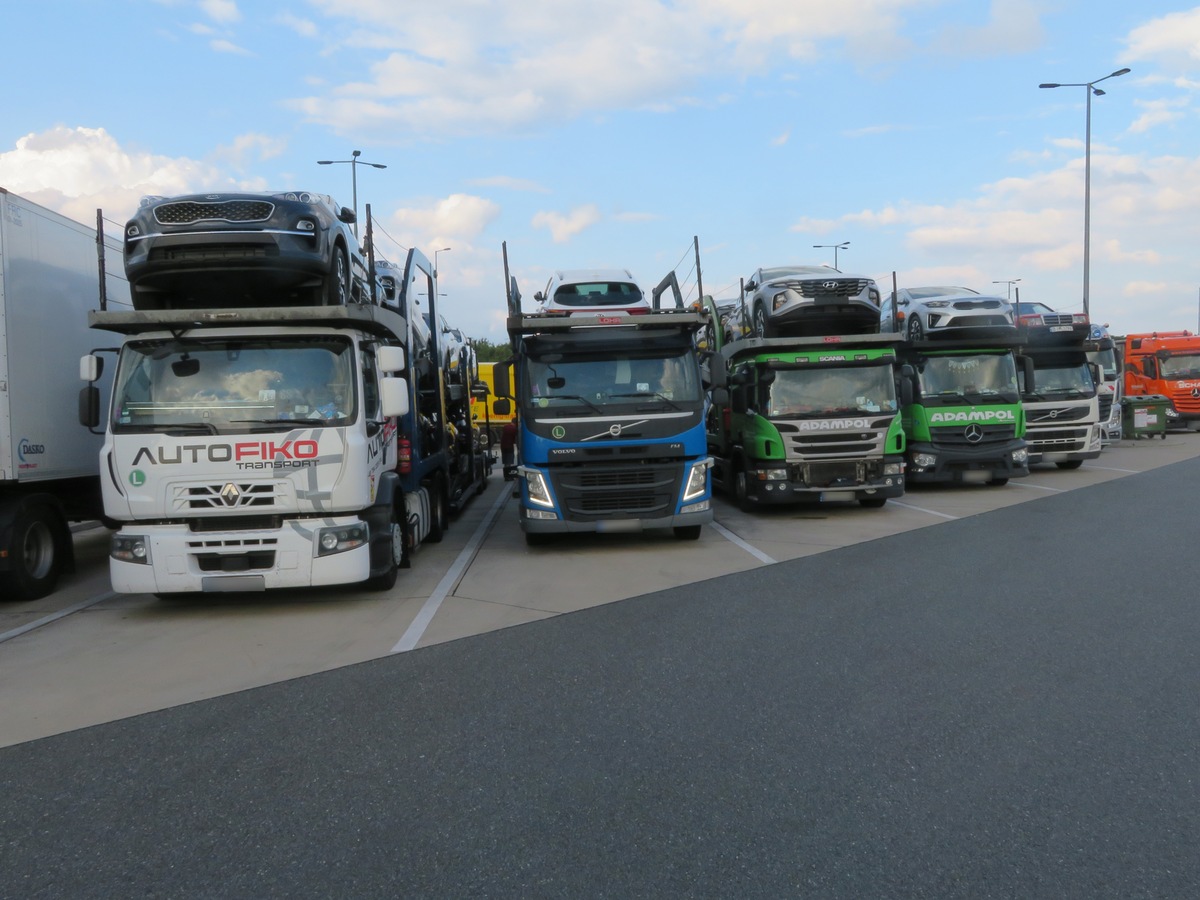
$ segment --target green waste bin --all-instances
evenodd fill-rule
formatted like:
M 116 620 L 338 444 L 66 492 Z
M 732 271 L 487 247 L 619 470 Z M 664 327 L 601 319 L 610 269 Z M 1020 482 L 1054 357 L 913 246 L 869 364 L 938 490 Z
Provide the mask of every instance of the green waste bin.
M 1146 395 L 1144 396 L 1127 396 L 1122 399 L 1122 423 L 1124 436 L 1137 439 L 1158 436 L 1165 439 L 1167 426 L 1167 411 L 1171 404 L 1170 398 L 1162 395 Z

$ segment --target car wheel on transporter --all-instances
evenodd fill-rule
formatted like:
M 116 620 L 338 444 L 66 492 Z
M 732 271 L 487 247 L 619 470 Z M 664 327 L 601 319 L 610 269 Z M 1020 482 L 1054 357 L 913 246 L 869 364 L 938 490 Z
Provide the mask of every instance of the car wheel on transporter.
M 688 526 L 677 526 L 673 529 L 675 537 L 681 540 L 696 540 L 700 537 L 702 525 L 690 525 Z
M 8 574 L 0 575 L 0 592 L 6 600 L 27 601 L 44 597 L 53 591 L 57 581 L 59 566 L 58 554 L 59 546 L 55 536 L 61 525 L 52 507 L 38 503 L 31 503 L 18 511 L 13 523 L 12 540 L 15 556 Z
M 755 337 L 766 338 L 771 336 L 770 331 L 770 327 L 765 308 L 761 303 L 755 305 L 753 317 L 753 328 Z
M 913 342 L 917 342 L 924 339 L 924 331 L 920 316 L 919 314 L 914 314 L 908 318 L 906 331 L 908 340 Z
M 397 512 L 393 506 L 388 524 L 387 535 L 387 542 L 389 546 L 389 561 L 387 569 L 379 575 L 367 579 L 366 586 L 368 590 L 377 591 L 385 591 L 393 588 L 397 580 L 399 569 L 404 561 L 405 551 L 405 539 L 404 530 Z
M 350 271 L 346 251 L 338 244 L 334 249 L 330 264 L 330 269 L 326 278 L 324 300 L 326 306 L 345 306 L 350 304 L 351 297 Z
M 1056 466 L 1060 469 L 1067 470 L 1079 469 L 1083 465 L 1083 460 L 1068 460 L 1066 461 L 1062 461 L 1056 462 Z

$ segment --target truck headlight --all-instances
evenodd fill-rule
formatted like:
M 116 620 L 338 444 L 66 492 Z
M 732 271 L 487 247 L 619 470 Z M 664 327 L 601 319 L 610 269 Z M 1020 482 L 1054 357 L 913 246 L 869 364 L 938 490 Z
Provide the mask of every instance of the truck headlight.
M 538 470 L 522 466 L 518 468 L 518 473 L 525 479 L 529 502 L 548 507 L 554 506 L 543 474 Z
M 684 489 L 682 500 L 686 502 L 702 495 L 707 492 L 707 479 L 706 474 L 708 469 L 712 464 L 712 458 L 707 458 L 692 465 Z
M 367 543 L 367 529 L 365 524 L 357 523 L 352 525 L 336 526 L 323 528 L 318 531 L 318 557 L 325 557 L 357 548 Z
M 140 564 L 151 564 L 151 559 L 148 539 L 143 535 L 123 535 L 119 533 L 112 536 L 110 544 L 110 556 L 114 559 L 125 562 Z
M 916 453 L 913 458 L 914 466 L 921 468 L 928 468 L 934 466 L 937 460 L 935 454 L 923 453 Z
M 1012 451 L 1012 459 L 1015 464 L 1027 464 L 1028 460 L 1028 450 L 1024 448 Z
M 902 474 L 904 467 L 903 463 L 885 463 L 883 467 L 883 475 L 897 475 Z

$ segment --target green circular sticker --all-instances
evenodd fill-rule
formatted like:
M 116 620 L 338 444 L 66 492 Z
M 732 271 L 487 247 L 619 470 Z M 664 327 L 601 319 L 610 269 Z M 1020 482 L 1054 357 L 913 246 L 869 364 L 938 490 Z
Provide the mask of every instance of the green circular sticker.
M 129 476 L 129 481 L 132 486 L 136 487 L 140 487 L 144 485 L 146 481 L 146 477 L 143 471 L 139 470 L 133 470 Z
M 556 439 L 561 439 L 565 437 L 565 428 L 560 425 L 556 425 L 552 430 L 552 436 Z

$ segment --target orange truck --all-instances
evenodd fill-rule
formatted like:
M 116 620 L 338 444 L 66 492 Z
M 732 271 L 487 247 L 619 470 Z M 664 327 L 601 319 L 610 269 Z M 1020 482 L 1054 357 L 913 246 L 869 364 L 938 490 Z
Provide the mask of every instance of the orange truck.
M 1185 426 L 1190 430 L 1200 430 L 1200 335 L 1185 331 L 1163 332 L 1126 335 L 1124 339 L 1124 387 L 1126 396 L 1132 398 L 1154 395 L 1164 396 L 1172 402 L 1167 411 L 1168 425 Z

